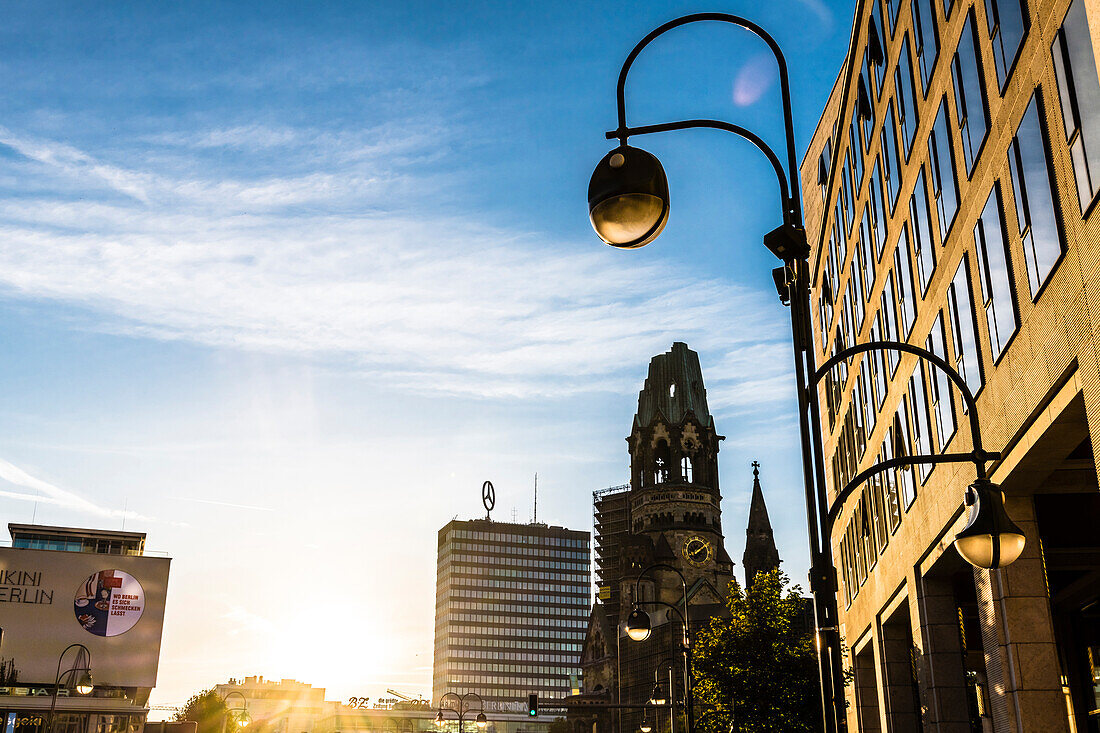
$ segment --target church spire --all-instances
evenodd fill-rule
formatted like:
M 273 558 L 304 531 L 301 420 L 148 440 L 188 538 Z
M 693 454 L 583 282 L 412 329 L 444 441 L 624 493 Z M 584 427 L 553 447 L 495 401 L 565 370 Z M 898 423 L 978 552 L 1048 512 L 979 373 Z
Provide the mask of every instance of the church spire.
M 751 586 L 754 576 L 760 572 L 766 572 L 778 568 L 781 561 L 775 544 L 772 530 L 759 479 L 759 463 L 754 460 L 752 464 L 754 477 L 752 495 L 746 532 L 746 543 L 743 558 L 746 586 Z

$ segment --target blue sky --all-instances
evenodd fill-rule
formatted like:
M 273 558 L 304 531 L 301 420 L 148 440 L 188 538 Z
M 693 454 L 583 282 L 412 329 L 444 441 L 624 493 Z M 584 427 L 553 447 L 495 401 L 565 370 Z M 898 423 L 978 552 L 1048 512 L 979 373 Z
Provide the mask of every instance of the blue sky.
M 762 235 L 779 223 L 774 178 L 764 159 L 745 142 L 717 131 L 690 131 L 633 140 L 661 157 L 672 185 L 672 217 L 660 240 L 635 253 L 600 245 L 587 222 L 585 196 L 590 171 L 609 147 L 602 132 L 615 126 L 614 83 L 623 57 L 650 28 L 686 12 L 717 10 L 746 14 L 771 31 L 789 55 L 800 156 L 837 72 L 848 36 L 851 5 L 786 0 L 765 5 L 733 2 L 720 7 L 667 3 L 10 3 L 0 40 L 0 333 L 6 357 L 0 361 L 0 515 L 14 521 L 139 529 L 174 558 L 156 704 L 173 703 L 230 676 L 293 677 L 329 688 L 329 699 L 381 695 L 386 687 L 430 695 L 435 531 L 452 517 L 476 517 L 482 480 L 498 487 L 497 519 L 530 519 L 532 474 L 539 473 L 541 521 L 591 528 L 591 491 L 627 480 L 626 437 L 649 358 L 681 339 L 700 353 L 712 409 L 726 440 L 720 457 L 727 547 L 740 560 L 752 460 L 758 459 L 786 570 L 801 583 L 806 555 L 786 311 L 775 296 Z M 675 30 L 645 51 L 633 69 L 626 96 L 632 125 L 705 116 L 746 124 L 781 149 L 776 80 L 763 44 L 739 29 L 712 24 Z

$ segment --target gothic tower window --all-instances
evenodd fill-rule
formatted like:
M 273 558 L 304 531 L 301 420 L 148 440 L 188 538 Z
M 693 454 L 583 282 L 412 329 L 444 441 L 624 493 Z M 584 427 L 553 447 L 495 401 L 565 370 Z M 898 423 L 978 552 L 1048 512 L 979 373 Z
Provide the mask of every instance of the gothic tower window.
M 669 481 L 669 477 L 671 458 L 669 446 L 667 440 L 661 439 L 658 443 L 656 448 L 654 462 L 654 483 L 665 483 Z
M 693 483 L 693 470 L 692 461 L 689 456 L 684 456 L 681 461 L 681 469 L 683 480 L 687 483 Z

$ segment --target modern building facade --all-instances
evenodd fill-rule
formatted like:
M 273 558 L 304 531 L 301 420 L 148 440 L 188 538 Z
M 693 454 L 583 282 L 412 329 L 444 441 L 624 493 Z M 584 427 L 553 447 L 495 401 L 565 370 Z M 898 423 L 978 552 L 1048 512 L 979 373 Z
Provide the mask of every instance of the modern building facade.
M 145 533 L 15 524 L 8 525 L 12 546 L 0 547 L 0 727 L 7 733 L 45 733 L 50 727 L 50 708 L 55 705 L 52 729 L 55 733 L 138 733 L 147 717 L 149 695 L 156 682 L 170 559 L 145 551 Z M 89 675 L 93 686 L 89 692 L 80 690 Z
M 448 522 L 438 533 L 436 616 L 432 698 L 437 704 L 446 692 L 476 692 L 484 701 L 486 714 L 497 712 L 526 712 L 527 694 L 536 693 L 545 701 L 566 696 L 578 683 L 580 650 L 591 602 L 590 533 L 537 523 L 520 524 L 478 520 Z
M 1100 182 L 1100 96 L 1093 39 L 1100 38 L 1100 4 L 1092 0 L 858 0 L 850 68 L 842 69 L 801 168 L 811 259 L 817 363 L 853 343 L 895 339 L 928 348 L 957 369 L 975 394 L 985 448 L 1002 454 L 991 466 L 993 480 L 1003 487 L 1009 516 L 1025 531 L 1027 543 L 1021 559 L 1001 571 L 974 570 L 952 549 L 952 539 L 965 523 L 964 490 L 974 478 L 973 465 L 962 463 L 902 467 L 871 480 L 847 500 L 831 535 L 839 582 L 841 627 L 855 678 L 849 694 L 848 726 L 863 731 L 1100 731 L 1100 494 L 1092 434 L 1100 434 L 1100 313 L 1100 221 L 1095 205 Z M 821 387 L 823 434 L 832 497 L 859 472 L 881 459 L 972 449 L 964 403 L 943 375 L 910 355 L 868 353 L 833 371 Z
M 725 549 L 722 528 L 717 456 L 721 439 L 710 413 L 698 355 L 682 343 L 674 343 L 671 350 L 652 358 L 627 442 L 631 460 L 631 481 L 627 491 L 620 487 L 594 493 L 600 598 L 589 619 L 582 661 L 585 691 L 575 701 L 631 705 L 644 703 L 652 693 L 658 668 L 667 669 L 666 662 L 678 669 L 677 652 L 681 631 L 679 619 L 657 606 L 642 606 L 651 613 L 653 633 L 640 644 L 626 637 L 623 624 L 635 602 L 659 600 L 682 607 L 684 590 L 678 575 L 664 567 L 654 569 L 639 581 L 639 573 L 656 564 L 670 566 L 682 573 L 687 583 L 691 623 L 703 624 L 723 610 L 722 602 L 732 576 L 733 563 Z M 571 709 L 570 718 L 595 723 L 601 730 L 636 730 L 643 715 L 626 709 L 615 716 Z

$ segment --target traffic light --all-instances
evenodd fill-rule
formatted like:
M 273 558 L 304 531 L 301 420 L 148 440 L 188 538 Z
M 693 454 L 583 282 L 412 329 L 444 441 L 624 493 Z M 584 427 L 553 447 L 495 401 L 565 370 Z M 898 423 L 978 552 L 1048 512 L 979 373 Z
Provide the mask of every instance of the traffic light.
M 528 714 L 530 717 L 534 717 L 538 715 L 538 693 L 530 693 L 528 696 Z

